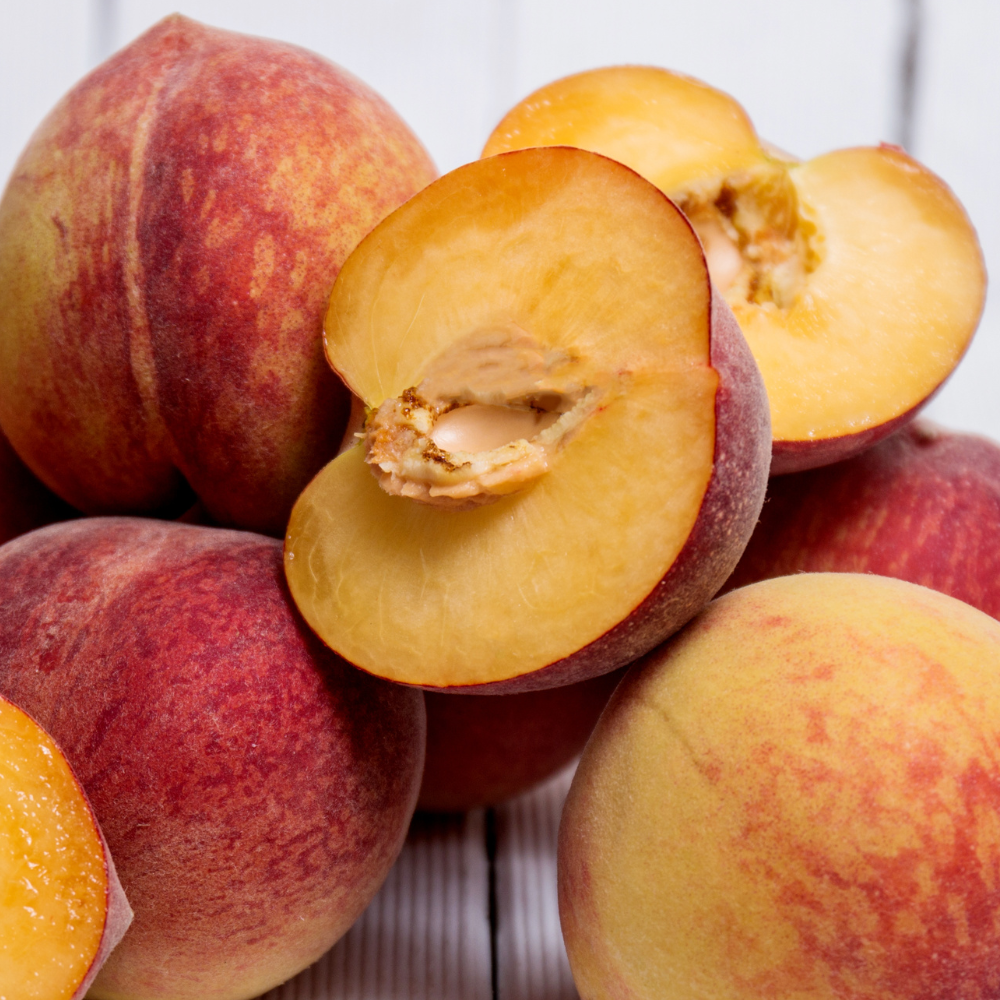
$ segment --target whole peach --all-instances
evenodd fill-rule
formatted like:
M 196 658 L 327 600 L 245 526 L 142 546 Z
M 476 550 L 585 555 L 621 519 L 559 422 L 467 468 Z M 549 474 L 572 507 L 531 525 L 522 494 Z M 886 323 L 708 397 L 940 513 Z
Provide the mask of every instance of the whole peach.
M 191 504 L 191 489 L 217 522 L 281 535 L 294 499 L 314 473 L 335 454 L 347 416 L 348 394 L 322 358 L 322 318 L 334 279 L 351 249 L 376 223 L 434 177 L 434 169 L 424 149 L 390 107 L 364 84 L 319 56 L 293 46 L 209 28 L 177 15 L 165 19 L 83 79 L 48 115 L 17 162 L 0 207 L 0 424 L 24 462 L 55 492 L 85 513 L 144 513 Z
M 771 478 L 760 520 L 725 590 L 767 578 L 799 572 L 867 572 L 909 580 L 962 600 L 1000 619 L 1000 446 L 986 437 L 949 431 L 919 419 L 863 454 L 827 467 Z
M 1000 990 L 1000 623 L 961 602 L 917 585 L 875 576 L 826 573 L 779 578 L 745 587 L 715 601 L 682 632 L 633 668 L 614 694 L 586 748 L 563 813 L 559 845 L 560 910 L 570 962 L 581 996 L 666 1000 L 792 998 L 804 1000 L 988 1000 Z
M 437 811 L 463 811 L 501 802 L 525 791 L 554 774 L 580 752 L 623 672 L 619 671 L 556 688 L 505 695 L 467 695 L 424 691 L 427 713 L 427 751 L 418 809 Z
M 425 716 L 421 692 L 389 684 L 353 669 L 323 647 L 296 614 L 283 581 L 280 542 L 250 533 L 134 518 L 90 518 L 43 528 L 0 547 L 0 691 L 31 714 L 57 739 L 90 799 L 135 915 L 134 923 L 102 969 L 89 995 L 99 1000 L 246 1000 L 279 984 L 313 962 L 344 933 L 378 889 L 401 847 L 416 800 L 424 756 Z

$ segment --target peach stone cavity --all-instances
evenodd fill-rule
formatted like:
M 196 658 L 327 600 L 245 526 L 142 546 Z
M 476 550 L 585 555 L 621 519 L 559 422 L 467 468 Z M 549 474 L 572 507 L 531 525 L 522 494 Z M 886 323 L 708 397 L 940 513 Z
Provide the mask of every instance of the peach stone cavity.
M 425 379 L 396 397 L 385 400 L 367 419 L 363 433 L 366 459 L 385 493 L 451 509 L 471 509 L 525 488 L 547 472 L 557 452 L 596 408 L 603 394 L 597 386 L 585 384 L 580 360 L 561 350 L 544 348 L 515 324 L 505 328 L 480 330 L 452 343 L 430 364 Z
M 723 177 L 699 181 L 673 192 L 673 196 L 701 239 L 712 280 L 732 306 L 765 305 L 787 311 L 806 287 L 808 277 L 819 265 L 821 244 L 816 227 L 797 194 L 784 163 L 766 163 Z

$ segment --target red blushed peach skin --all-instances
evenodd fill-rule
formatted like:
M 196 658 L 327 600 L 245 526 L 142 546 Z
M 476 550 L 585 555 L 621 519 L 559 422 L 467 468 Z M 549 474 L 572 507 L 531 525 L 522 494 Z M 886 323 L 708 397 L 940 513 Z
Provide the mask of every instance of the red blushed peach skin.
M 960 360 L 977 326 L 985 299 L 986 273 L 976 234 L 961 205 L 942 181 L 896 146 L 844 149 L 800 163 L 759 140 L 744 110 L 729 96 L 688 77 L 651 67 L 625 66 L 596 70 L 561 79 L 535 92 L 508 113 L 487 142 L 483 156 L 531 146 L 572 145 L 594 150 L 631 166 L 673 198 L 691 220 L 704 245 L 714 281 L 732 307 L 762 373 L 770 401 L 774 443 L 772 474 L 791 472 L 827 464 L 857 453 L 898 429 L 927 403 Z
M 726 589 L 768 578 L 802 572 L 867 572 L 904 579 L 946 593 L 1000 619 L 1000 445 L 983 437 L 949 431 L 919 419 L 866 453 L 829 467 L 771 479 L 759 523 Z
M 580 753 L 600 714 L 621 677 L 620 670 L 590 680 L 553 689 L 492 697 L 425 692 L 428 726 L 426 759 L 418 805 L 419 810 L 460 812 L 502 802 L 533 787 L 567 765 Z
M 321 646 L 294 610 L 282 576 L 280 542 L 254 534 L 143 519 L 91 518 L 40 529 L 0 547 L 0 691 L 30 712 L 58 741 L 93 805 L 136 919 L 97 977 L 89 995 L 96 1000 L 249 1000 L 308 967 L 344 933 L 378 889 L 400 850 L 418 793 L 424 758 L 425 712 L 420 692 L 388 684 L 353 669 Z
M 44 120 L 17 163 L 0 206 L 0 422 L 22 460 L 56 493 L 87 514 L 148 513 L 175 506 L 193 490 L 215 522 L 281 535 L 294 499 L 316 471 L 335 454 L 347 415 L 347 393 L 322 359 L 322 316 L 334 278 L 352 248 L 377 222 L 436 175 L 425 150 L 389 106 L 363 83 L 321 57 L 292 45 L 216 30 L 174 14 L 162 21 L 80 81 Z
M 877 426 L 855 433 L 819 440 L 815 439 L 773 442 L 770 474 L 775 477 L 824 467 L 854 458 L 907 426 L 937 393 L 943 387 L 943 382 L 921 402 L 907 411 Z
M 8 700 L 0 697 L 0 886 L 0 989 L 5 1000 L 82 1000 L 112 949 L 121 939 L 132 918 L 108 849 L 87 798 L 59 747 L 38 724 Z
M 609 672 L 640 656 L 695 613 L 714 593 L 745 543 L 759 510 L 770 454 L 767 404 L 757 369 L 729 309 L 711 287 L 702 249 L 685 218 L 661 192 L 626 167 L 581 149 L 554 148 L 516 152 L 466 165 L 434 183 L 383 222 L 351 255 L 334 288 L 326 323 L 327 357 L 370 411 L 363 445 L 345 451 L 316 477 L 295 504 L 285 543 L 286 574 L 297 605 L 322 639 L 352 663 L 383 677 L 432 689 L 510 693 L 559 686 Z M 516 431 L 507 445 L 450 450 L 438 442 L 432 409 L 450 419 L 471 413 L 540 421 L 536 435 Z M 503 480 L 508 452 L 530 473 Z
M 869 1000 L 989 1000 L 1000 987 L 1000 683 L 1000 623 L 957 600 L 912 584 L 874 576 L 829 573 L 780 578 L 739 589 L 712 603 L 675 637 L 632 667 L 603 714 L 584 752 L 563 812 L 558 851 L 560 914 L 571 967 L 582 999 L 689 1000 L 695 998 L 825 1000 L 848 997 Z

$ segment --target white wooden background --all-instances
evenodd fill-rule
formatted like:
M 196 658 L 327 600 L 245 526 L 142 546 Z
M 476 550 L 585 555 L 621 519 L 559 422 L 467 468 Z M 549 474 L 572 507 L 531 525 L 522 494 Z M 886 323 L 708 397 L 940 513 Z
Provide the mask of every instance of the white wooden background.
M 0 0 L 0 178 L 5 178 L 35 125 L 64 91 L 93 65 L 173 10 L 221 27 L 280 38 L 320 51 L 367 81 L 389 100 L 422 138 L 443 172 L 474 158 L 502 113 L 537 86 L 570 72 L 611 63 L 650 63 L 686 71 L 732 93 L 746 106 L 762 135 L 803 157 L 846 145 L 899 141 L 952 184 L 979 230 L 990 270 L 1000 274 L 1000 80 L 1000 1 L 991 0 L 346 0 Z M 575 996 L 559 944 L 554 895 L 554 835 L 566 776 L 535 795 L 488 813 L 415 826 L 400 861 L 379 897 L 348 936 L 314 968 L 268 996 L 268 1000 L 490 1000 L 567 1000 Z M 1000 438 L 1000 304 L 993 295 L 974 347 L 928 413 L 943 424 Z M 497 845 L 492 866 L 487 855 L 488 832 Z M 494 908 L 492 937 L 489 907 L 492 884 Z

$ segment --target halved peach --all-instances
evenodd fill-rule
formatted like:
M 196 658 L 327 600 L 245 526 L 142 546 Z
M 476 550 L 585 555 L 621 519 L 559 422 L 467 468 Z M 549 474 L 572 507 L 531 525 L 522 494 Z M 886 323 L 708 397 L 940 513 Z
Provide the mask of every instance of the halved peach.
M 600 152 L 634 168 L 678 202 L 703 240 L 714 282 L 732 308 L 762 372 L 770 400 L 774 448 L 772 473 L 788 472 L 826 464 L 864 449 L 905 423 L 930 399 L 959 361 L 976 328 L 984 304 L 985 269 L 976 234 L 961 205 L 940 179 L 895 146 L 845 149 L 800 163 L 759 140 L 744 110 L 731 97 L 690 78 L 653 67 L 613 67 L 567 77 L 534 92 L 506 115 L 487 142 L 483 156 L 533 146 L 572 145 Z
M 633 171 L 602 156 L 576 149 L 552 148 L 511 153 L 466 165 L 429 186 L 381 223 L 353 252 L 334 286 L 325 326 L 327 358 L 369 410 L 362 445 L 345 451 L 316 476 L 294 507 L 286 539 L 286 572 L 293 596 L 312 628 L 343 657 L 374 674 L 423 687 L 503 692 L 551 687 L 612 671 L 651 648 L 695 613 L 719 587 L 744 546 L 759 511 L 771 452 L 766 398 L 757 369 L 728 307 L 712 291 L 702 250 L 687 220 L 663 194 Z
M 81 1000 L 108 955 L 124 934 L 132 916 L 94 814 L 64 755 L 49 735 L 22 710 L 0 696 L 0 995 L 6 1000 Z

